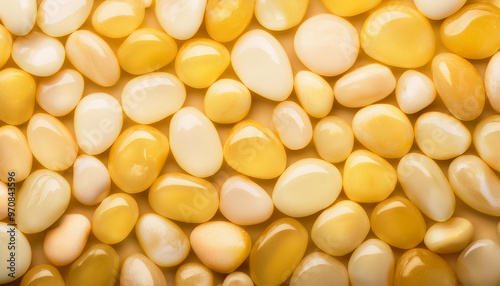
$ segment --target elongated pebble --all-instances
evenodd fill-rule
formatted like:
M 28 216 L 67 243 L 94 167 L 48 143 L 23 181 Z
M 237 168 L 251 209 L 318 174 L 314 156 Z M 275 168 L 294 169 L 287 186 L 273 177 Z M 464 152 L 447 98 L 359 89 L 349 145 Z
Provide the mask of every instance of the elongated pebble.
M 120 274 L 120 286 L 167 286 L 167 282 L 165 277 L 163 273 L 159 267 L 148 258 L 144 255 L 139 253 L 134 253 L 126 258 L 122 266 Z
M 37 12 L 37 0 L 16 0 L 12 1 L 0 1 L 0 19 L 5 27 L 13 34 L 19 36 L 23 36 L 29 33 L 33 28 L 36 20 Z
M 500 148 L 497 147 L 500 146 L 500 115 L 493 115 L 486 118 L 479 122 L 475 128 L 473 135 L 473 139 L 474 145 L 479 155 L 490 167 L 499 172 L 500 172 Z
M 5 219 L 8 215 L 8 204 L 9 192 L 9 188 L 4 182 L 0 181 L 0 220 L 1 220 Z
M 209 286 L 213 286 L 214 281 L 213 280 L 213 275 L 211 271 L 205 266 L 201 264 L 197 263 L 186 263 L 179 267 L 175 275 L 175 286 L 189 286 L 198 285 Z
M 290 286 L 305 286 L 309 285 L 322 286 L 332 285 L 332 282 L 335 281 L 335 285 L 341 286 L 345 286 L 349 285 L 349 279 L 346 267 L 338 260 L 322 252 L 313 252 L 302 259 L 302 260 L 295 270 L 290 280 Z
M 111 181 L 109 173 L 105 165 L 97 158 L 86 154 L 83 154 L 76 158 L 73 167 L 73 184 L 72 192 L 74 197 L 83 204 L 88 205 L 93 205 L 99 203 L 108 195 L 111 185 Z
M 488 64 L 485 72 L 484 79 L 485 91 L 491 105 L 496 112 L 500 112 L 500 53 L 495 53 L 497 54 L 493 55 Z
M 412 114 L 418 112 L 431 104 L 434 100 L 436 96 L 436 92 L 433 81 L 424 74 L 414 70 L 407 70 L 402 74 L 398 80 L 396 88 L 396 99 L 401 110 L 407 114 Z
M 0 120 L 1 120 L 8 124 L 15 125 L 19 125 L 29 120 L 33 114 L 35 102 L 36 83 L 33 77 L 25 71 L 15 68 L 6 68 L 0 71 Z
M 322 0 L 323 5 L 329 10 L 333 13 L 340 16 L 347 17 L 354 16 L 365 12 L 375 7 L 383 1 L 381 0 L 353 0 L 349 1 L 337 0 Z
M 0 262 L 0 284 L 4 284 L 15 280 L 23 275 L 28 269 L 31 263 L 32 257 L 32 253 L 30 244 L 26 237 L 19 229 L 14 226 L 10 226 L 5 222 L 0 222 L 0 247 L 5 250 L 3 252 L 3 258 Z M 16 248 L 9 251 L 8 247 L 12 237 L 15 237 Z M 11 259 L 15 261 L 13 266 L 7 259 Z M 8 274 L 14 272 L 14 277 L 9 276 Z M 10 253 L 14 254 L 13 259 Z
M 425 245 L 432 251 L 436 253 L 454 253 L 463 250 L 470 242 L 474 234 L 474 226 L 469 220 L 459 217 L 453 217 L 448 220 L 443 222 L 439 222 L 433 225 L 428 229 L 424 238 Z
M 332 88 L 328 82 L 324 78 L 317 74 L 306 70 L 296 73 L 294 80 L 294 89 L 300 103 L 306 112 L 310 115 L 317 118 L 323 118 L 331 111 L 334 101 L 334 97 Z
M 157 20 L 163 29 L 171 36 L 179 40 L 186 40 L 192 37 L 198 30 L 203 20 L 207 0 L 156 0 L 155 12 Z
M 70 1 L 52 0 L 42 0 L 38 8 L 37 19 L 37 23 L 41 30 L 48 35 L 55 37 L 61 37 L 69 34 L 77 30 L 86 20 L 90 14 L 95 0 L 74 0 Z
M 114 285 L 117 277 L 118 277 L 119 263 L 119 257 L 116 251 L 111 246 L 104 244 L 95 244 L 85 251 L 71 266 L 68 272 L 66 279 L 68 286 L 106 285 Z
M 492 286 L 500 284 L 500 272 L 496 271 L 500 262 L 500 245 L 492 240 L 488 239 L 481 239 L 473 242 L 463 250 L 458 258 L 456 266 L 456 272 L 459 279 L 463 285 L 484 286 Z
M 0 128 L 0 158 L 2 158 L 0 165 L 0 180 L 9 183 L 9 177 L 13 177 L 14 182 L 19 182 L 25 179 L 30 174 L 33 160 L 32 154 L 25 136 L 16 126 L 5 125 Z
M 292 150 L 298 150 L 307 146 L 310 142 L 312 140 L 313 132 L 312 126 L 309 118 L 307 114 L 297 103 L 290 101 L 285 101 L 278 104 L 274 110 L 272 116 L 273 125 L 277 132 L 283 144 L 288 148 Z
M 354 251 L 349 260 L 348 267 L 349 278 L 353 286 L 363 285 L 370 286 L 388 286 L 393 285 L 393 280 L 395 259 L 391 247 L 386 243 L 378 239 L 369 239 L 364 242 Z
M 44 285 L 51 286 L 64 286 L 66 285 L 61 275 L 57 269 L 53 266 L 48 264 L 40 264 L 30 269 L 26 274 L 24 274 L 20 285 L 23 286 L 46 286 Z

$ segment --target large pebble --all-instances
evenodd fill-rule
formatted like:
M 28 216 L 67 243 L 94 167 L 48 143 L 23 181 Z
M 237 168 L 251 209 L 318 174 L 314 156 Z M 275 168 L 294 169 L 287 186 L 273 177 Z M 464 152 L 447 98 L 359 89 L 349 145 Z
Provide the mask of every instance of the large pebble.
M 32 166 L 32 154 L 25 136 L 16 126 L 5 125 L 0 128 L 0 159 L 0 181 L 9 182 L 9 177 L 13 177 L 16 182 L 19 182 L 23 180 L 30 174 Z
M 114 285 L 117 277 L 118 277 L 119 263 L 119 257 L 116 251 L 111 246 L 104 244 L 95 244 L 84 252 L 71 266 L 66 277 L 67 286 L 86 286 L 90 285 L 109 286 Z
M 500 245 L 497 243 L 489 239 L 481 239 L 473 242 L 465 249 L 463 250 L 458 258 L 456 266 L 456 272 L 459 279 L 463 285 L 480 286 L 494 286 L 500 284 L 500 273 L 498 270 L 498 265 L 500 265 Z
M 186 263 L 179 267 L 175 275 L 175 284 L 173 285 L 180 286 L 196 286 L 200 285 L 207 286 L 213 286 L 214 281 L 213 280 L 213 276 L 211 271 L 205 266 L 201 264 L 197 263 Z
M 109 173 L 105 165 L 97 158 L 86 154 L 83 154 L 76 158 L 73 167 L 73 189 L 72 187 L 73 196 L 81 203 L 85 205 L 94 205 L 102 201 L 109 193 L 111 185 L 111 181 Z
M 401 110 L 407 114 L 412 114 L 418 112 L 431 104 L 434 100 L 436 96 L 436 92 L 433 81 L 424 74 L 414 70 L 406 70 L 400 77 L 397 83 L 396 90 L 396 99 Z
M 299 24 L 305 15 L 310 0 L 256 0 L 255 5 L 255 15 L 257 20 L 261 25 L 270 30 L 279 31 L 287 30 Z
M 23 36 L 27 34 L 31 31 L 34 26 L 36 20 L 37 14 L 37 0 L 9 0 L 7 1 L 0 1 L 0 19 L 5 27 L 13 34 L 19 36 Z
M 325 160 L 332 163 L 338 163 L 344 161 L 348 157 L 352 150 L 354 145 L 354 135 L 351 126 L 346 121 L 339 117 L 335 116 L 329 116 L 320 120 L 316 125 L 314 129 L 313 138 L 314 144 L 320 157 Z
M 226 276 L 222 284 L 222 286 L 254 286 L 252 279 L 245 273 L 243 272 L 235 271 Z
M 294 89 L 297 97 L 304 110 L 310 115 L 317 118 L 322 118 L 328 115 L 332 108 L 334 101 L 334 97 L 332 88 L 328 82 L 324 78 L 317 74 L 307 70 L 303 70 L 296 74 L 294 80 Z
M 232 1 L 228 2 L 223 0 L 211 0 L 207 2 L 205 17 L 205 24 L 208 34 L 215 40 L 219 42 L 230 42 L 239 36 L 247 27 L 251 21 L 254 13 L 255 1 L 241 0 Z
M 24 274 L 20 285 L 23 286 L 64 286 L 66 285 L 61 275 L 58 270 L 54 266 L 47 264 L 40 264 L 30 269 L 25 275 Z
M 391 247 L 383 241 L 376 239 L 369 239 L 361 244 L 353 253 L 349 259 L 348 270 L 350 280 L 353 286 L 359 286 L 363 285 L 368 286 L 389 286 L 393 285 L 393 279 L 395 258 Z
M 446 18 L 451 15 L 458 11 L 466 2 L 466 0 L 442 0 L 437 2 L 432 0 L 413 0 L 418 10 L 425 16 L 430 19 L 435 20 L 440 20 Z
M 86 20 L 90 14 L 95 0 L 74 0 L 70 1 L 58 0 L 42 0 L 38 9 L 37 19 L 37 23 L 41 30 L 48 35 L 55 37 L 61 37 L 69 34 L 77 30 Z
M 4 28 L 4 26 L 0 24 L 0 68 L 4 66 L 9 59 L 11 54 L 12 48 L 12 37 L 9 31 L 8 30 Z
M 136 30 L 140 26 L 144 19 L 145 13 L 145 8 L 142 1 L 134 0 L 106 0 L 97 6 L 92 15 L 92 25 L 97 32 L 104 36 L 111 38 L 121 38 L 127 36 Z
M 4 222 L 0 222 L 0 246 L 2 250 L 2 259 L 0 261 L 0 284 L 4 284 L 15 280 L 23 275 L 28 269 L 31 263 L 32 255 L 31 247 L 29 242 L 23 233 L 14 226 L 11 226 Z M 14 248 L 12 244 L 10 244 L 14 239 L 15 243 Z M 15 260 L 13 262 L 7 260 Z M 10 255 L 14 254 L 14 256 Z
M 311 285 L 320 286 L 328 286 L 333 284 L 340 286 L 345 286 L 349 285 L 349 279 L 346 267 L 338 260 L 322 252 L 313 252 L 302 259 L 302 260 L 295 270 L 290 280 L 290 286 L 307 286 Z
M 250 110 L 252 99 L 250 92 L 247 87 L 237 80 L 229 79 L 220 79 L 214 83 L 208 88 L 204 98 L 204 111 L 208 118 L 217 123 L 228 124 L 240 122 L 245 117 L 246 117 Z
M 424 238 L 424 242 L 428 249 L 436 253 L 454 253 L 463 250 L 470 242 L 474 234 L 474 226 L 469 220 L 459 217 L 453 217 L 446 221 L 437 223 L 433 225 L 428 229 Z
M 485 91 L 491 105 L 495 111 L 500 113 L 500 53 L 496 53 L 490 60 L 488 64 L 485 72 L 484 79 Z
M 19 125 L 24 123 L 30 119 L 33 113 L 35 104 L 35 100 L 36 84 L 34 79 L 31 75 L 24 71 L 16 68 L 6 68 L 0 71 L 0 120 L 12 125 Z
M 311 141 L 313 134 L 312 126 L 309 118 L 306 112 L 296 103 L 292 101 L 285 101 L 278 104 L 273 111 L 272 118 L 273 125 L 279 136 L 283 144 L 288 148 L 292 150 L 297 150 L 305 148 Z
M 207 0 L 156 0 L 155 12 L 157 20 L 163 29 L 171 36 L 179 40 L 187 40 L 196 34 L 203 20 Z
M 144 255 L 139 253 L 135 253 L 127 257 L 123 263 L 120 274 L 120 286 L 167 286 L 167 282 L 163 273 L 161 269 L 148 258 Z
M 490 167 L 499 172 L 500 172 L 500 115 L 493 115 L 486 118 L 479 122 L 474 131 L 473 138 L 474 145 L 479 155 Z

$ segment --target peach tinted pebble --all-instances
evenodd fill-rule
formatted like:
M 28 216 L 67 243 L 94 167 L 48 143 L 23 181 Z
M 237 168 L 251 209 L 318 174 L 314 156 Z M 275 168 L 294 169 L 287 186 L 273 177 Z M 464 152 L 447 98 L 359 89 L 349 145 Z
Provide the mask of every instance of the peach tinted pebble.
M 86 154 L 82 154 L 76 158 L 73 167 L 73 179 L 72 192 L 74 197 L 81 203 L 85 205 L 94 205 L 101 202 L 109 193 L 111 185 L 111 181 L 109 173 L 105 165 L 97 158 Z
M 23 180 L 30 174 L 32 166 L 33 157 L 25 136 L 16 126 L 5 125 L 0 128 L 0 158 L 2 158 L 0 162 L 0 180 L 9 183 L 9 177 L 13 177 L 16 182 L 19 182 Z M 15 173 L 11 176 L 8 174 L 13 172 Z
M 310 142 L 312 140 L 313 132 L 312 126 L 309 118 L 307 114 L 297 103 L 290 101 L 285 101 L 278 104 L 274 110 L 272 116 L 273 125 L 279 136 L 283 144 L 289 149 L 294 150 L 298 150 L 306 147 Z

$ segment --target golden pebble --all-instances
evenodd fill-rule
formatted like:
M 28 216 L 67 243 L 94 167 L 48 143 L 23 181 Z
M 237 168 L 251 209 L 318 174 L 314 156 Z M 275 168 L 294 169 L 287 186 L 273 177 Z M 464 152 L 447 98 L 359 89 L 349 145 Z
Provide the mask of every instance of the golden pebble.
M 57 269 L 53 266 L 48 264 L 40 264 L 30 269 L 27 273 L 24 274 L 20 285 L 23 286 L 64 286 L 66 285 L 61 275 Z
M 204 98 L 204 110 L 208 118 L 217 123 L 228 124 L 240 122 L 245 117 L 246 117 L 250 110 L 252 100 L 250 92 L 247 87 L 238 81 L 230 79 L 220 79 L 214 83 L 208 88 Z
M 119 257 L 116 251 L 111 246 L 104 244 L 95 244 L 79 257 L 71 266 L 68 272 L 66 279 L 68 286 L 86 286 L 90 285 L 99 286 L 110 286 L 114 285 L 117 277 L 118 277 L 119 263 Z
M 372 9 L 382 2 L 382 0 L 351 0 L 347 1 L 343 0 L 322 0 L 325 7 L 333 13 L 340 16 L 347 17 L 354 16 L 365 12 Z
M 145 12 L 145 8 L 141 0 L 105 0 L 95 10 L 92 17 L 92 25 L 97 32 L 109 38 L 121 38 L 127 36 L 138 28 L 141 24 L 144 18 Z
M 322 118 L 316 125 L 314 129 L 313 138 L 314 144 L 320 157 L 325 160 L 332 163 L 338 163 L 347 159 L 353 148 L 354 142 L 354 135 L 351 126 L 346 121 L 339 117 L 335 116 L 327 116 L 329 117 Z
M 225 0 L 208 0 L 205 13 L 205 24 L 208 34 L 215 40 L 219 42 L 228 42 L 233 40 L 239 36 L 247 27 L 250 23 L 252 19 L 255 5 L 255 0 L 233 0 L 229 1 Z
M 174 285 L 179 286 L 213 286 L 213 277 L 212 273 L 208 268 L 201 264 L 197 263 L 186 263 L 179 267 L 175 275 Z
M 6 68 L 0 71 L 0 120 L 4 121 L 5 123 L 13 125 L 19 125 L 24 123 L 30 119 L 34 110 L 36 85 L 35 81 L 31 75 L 22 70 L 14 68 Z
M 459 217 L 453 217 L 448 220 L 443 222 L 439 222 L 431 226 L 427 231 L 424 240 L 426 246 L 432 251 L 436 253 L 454 253 L 463 250 L 470 242 L 474 234 L 474 226 L 469 220 Z

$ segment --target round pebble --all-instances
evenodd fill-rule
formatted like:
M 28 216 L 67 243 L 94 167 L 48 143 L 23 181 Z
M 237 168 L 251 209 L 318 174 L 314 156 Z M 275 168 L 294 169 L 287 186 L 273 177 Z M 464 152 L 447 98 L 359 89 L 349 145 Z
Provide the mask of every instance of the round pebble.
M 11 54 L 12 48 L 12 37 L 10 33 L 4 26 L 0 24 L 0 68 L 3 67 L 8 60 Z
M 294 80 L 294 89 L 297 97 L 304 110 L 310 115 L 317 118 L 322 118 L 328 115 L 332 108 L 334 101 L 334 97 L 332 88 L 328 82 L 322 77 L 310 71 L 304 70 L 296 73 Z
M 171 36 L 179 40 L 186 40 L 192 37 L 198 30 L 203 20 L 207 0 L 172 1 L 168 0 L 156 0 L 155 10 L 156 18 L 163 29 Z
M 76 158 L 73 167 L 73 177 L 72 194 L 79 202 L 85 205 L 94 205 L 101 202 L 109 193 L 111 185 L 111 181 L 109 173 L 105 165 L 97 158 L 86 154 L 82 154 Z
M 117 277 L 118 277 L 119 263 L 119 257 L 116 251 L 111 246 L 104 244 L 95 244 L 85 251 L 71 266 L 66 277 L 67 286 L 105 285 L 114 285 Z
M 497 147 L 500 146 L 500 115 L 494 115 L 487 117 L 478 123 L 478 124 L 475 128 L 473 135 L 473 139 L 474 145 L 479 155 L 490 167 L 499 172 L 500 172 L 500 149 Z
M 30 119 L 33 114 L 35 103 L 36 84 L 34 79 L 31 75 L 24 71 L 16 68 L 6 68 L 0 71 L 0 119 L 6 123 L 12 125 L 19 125 L 24 123 Z
M 254 285 L 252 280 L 247 274 L 243 272 L 235 271 L 226 276 L 222 284 L 222 286 L 252 286 Z
M 365 12 L 375 7 L 383 1 L 381 0 L 352 0 L 348 1 L 340 0 L 322 0 L 322 2 L 328 10 L 335 14 L 340 16 L 347 17 L 354 16 Z
M 369 239 L 364 242 L 354 251 L 349 260 L 348 265 L 348 270 L 350 281 L 353 286 L 363 285 L 380 286 L 388 286 L 393 285 L 394 266 L 395 260 L 393 252 L 390 246 L 381 240 L 375 239 Z
M 433 81 L 424 74 L 414 70 L 406 70 L 400 77 L 397 83 L 396 90 L 396 98 L 399 106 L 402 111 L 407 114 L 413 114 L 418 112 L 430 105 L 434 100 L 436 96 L 436 92 Z
M 19 36 L 23 36 L 29 33 L 33 28 L 36 20 L 37 14 L 37 0 L 26 0 L 24 1 L 4 1 L 0 2 L 0 19 L 4 26 L 13 34 Z
M 312 126 L 309 118 L 306 112 L 296 103 L 292 101 L 285 101 L 278 104 L 275 108 L 272 114 L 272 120 L 274 128 L 277 132 L 282 142 L 288 149 L 295 150 L 299 150 L 305 148 L 310 142 L 312 140 L 313 132 Z
M 209 286 L 213 286 L 213 277 L 212 273 L 208 268 L 201 264 L 197 263 L 186 263 L 179 267 L 175 275 L 175 286 L 191 286 L 198 285 Z
M 230 79 L 220 79 L 214 83 L 208 88 L 204 98 L 204 111 L 208 118 L 216 123 L 227 124 L 236 123 L 246 117 L 250 110 L 252 100 L 250 92 L 247 87 L 238 81 Z
M 474 226 L 469 220 L 459 217 L 453 217 L 448 220 L 443 222 L 439 222 L 433 225 L 428 229 L 424 238 L 425 245 L 432 251 L 436 253 L 452 253 L 461 251 L 469 244 L 474 234 Z
M 500 113 L 500 83 L 499 85 L 500 79 L 500 53 L 496 53 L 490 60 L 487 66 L 484 77 L 484 81 L 485 91 L 490 103 L 492 107 L 495 111 Z
M 332 282 L 335 281 L 335 285 L 341 286 L 345 286 L 349 285 L 349 280 L 347 270 L 343 263 L 336 259 L 322 252 L 313 252 L 305 257 L 296 268 L 290 280 L 290 286 L 305 286 L 309 285 L 322 286 L 332 285 Z
M 208 34 L 215 40 L 219 42 L 229 42 L 235 39 L 247 28 L 251 21 L 254 13 L 255 1 L 239 0 L 229 2 L 217 0 L 209 0 L 207 3 L 204 21 Z
M 24 274 L 20 285 L 23 286 L 38 286 L 36 285 L 42 286 L 46 285 L 55 286 L 64 286 L 66 285 L 61 275 L 57 269 L 53 266 L 48 264 L 40 264 L 28 270 L 28 272 Z
M 319 121 L 314 128 L 313 139 L 316 149 L 320 157 L 325 160 L 332 163 L 338 163 L 347 159 L 353 148 L 354 142 L 354 135 L 351 126 L 340 117 L 332 116 L 328 116 Z
M 38 8 L 37 23 L 41 30 L 49 36 L 58 37 L 65 36 L 77 30 L 86 20 L 90 14 L 95 0 L 78 0 L 66 1 L 42 0 Z M 53 7 L 57 5 L 57 8 Z

